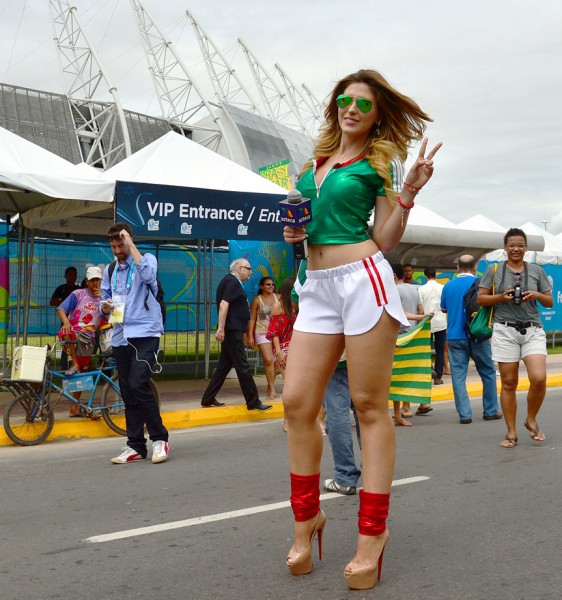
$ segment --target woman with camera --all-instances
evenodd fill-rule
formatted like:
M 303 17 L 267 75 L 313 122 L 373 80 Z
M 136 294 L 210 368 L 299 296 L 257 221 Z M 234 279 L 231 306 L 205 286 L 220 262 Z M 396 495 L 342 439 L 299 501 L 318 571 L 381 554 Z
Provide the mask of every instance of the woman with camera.
M 510 228 L 504 236 L 504 246 L 508 261 L 498 266 L 494 276 L 493 266 L 489 267 L 481 280 L 477 303 L 483 306 L 493 305 L 492 357 L 499 365 L 501 384 L 500 400 L 508 432 L 500 445 L 505 448 L 513 448 L 517 445 L 516 418 L 517 409 L 516 396 L 520 359 L 524 362 L 530 382 L 527 400 L 527 416 L 524 425 L 533 441 L 544 442 L 545 434 L 540 430 L 536 418 L 546 393 L 546 337 L 541 322 L 537 301 L 547 308 L 553 307 L 552 286 L 542 268 L 535 264 L 529 264 L 524 261 L 527 244 L 526 233 L 520 229 Z M 492 294 L 493 281 L 496 293 Z

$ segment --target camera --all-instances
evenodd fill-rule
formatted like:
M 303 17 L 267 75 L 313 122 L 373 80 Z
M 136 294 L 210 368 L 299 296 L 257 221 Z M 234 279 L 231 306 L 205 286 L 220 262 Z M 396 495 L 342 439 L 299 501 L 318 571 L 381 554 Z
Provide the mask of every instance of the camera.
M 513 303 L 516 305 L 521 305 L 522 301 L 523 301 L 522 294 L 522 290 L 520 280 L 517 279 L 514 284 L 513 287 Z

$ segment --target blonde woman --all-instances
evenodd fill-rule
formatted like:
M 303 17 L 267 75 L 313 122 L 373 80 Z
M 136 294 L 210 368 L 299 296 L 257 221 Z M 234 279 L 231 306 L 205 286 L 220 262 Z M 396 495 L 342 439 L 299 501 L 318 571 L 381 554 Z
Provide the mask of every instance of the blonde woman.
M 416 196 L 433 175 L 433 158 L 441 144 L 436 145 L 426 156 L 427 138 L 422 142 L 418 156 L 403 182 L 402 169 L 410 142 L 422 138 L 428 116 L 414 101 L 397 91 L 377 71 L 361 70 L 340 80 L 332 91 L 325 110 L 325 122 L 313 151 L 313 159 L 303 167 L 297 186 L 303 197 L 311 198 L 313 219 L 306 227 L 284 229 L 285 242 L 296 243 L 308 238 L 309 251 L 307 277 L 299 293 L 299 309 L 287 362 L 283 399 L 288 426 L 288 439 L 291 474 L 291 503 L 295 517 L 294 538 L 286 562 L 293 576 L 308 573 L 312 568 L 312 543 L 317 534 L 320 547 L 326 517 L 319 504 L 320 463 L 323 443 L 318 416 L 327 384 L 342 354 L 346 349 L 350 392 L 358 413 L 362 435 L 363 489 L 360 494 L 359 531 L 356 554 L 344 569 L 344 575 L 351 590 L 373 588 L 380 573 L 384 548 L 389 538 L 386 523 L 395 459 L 395 431 L 388 409 L 388 401 L 394 348 L 400 324 L 409 325 L 403 312 L 391 269 L 382 253 L 392 250 L 401 239 Z M 374 208 L 374 238 L 369 237 L 368 220 Z

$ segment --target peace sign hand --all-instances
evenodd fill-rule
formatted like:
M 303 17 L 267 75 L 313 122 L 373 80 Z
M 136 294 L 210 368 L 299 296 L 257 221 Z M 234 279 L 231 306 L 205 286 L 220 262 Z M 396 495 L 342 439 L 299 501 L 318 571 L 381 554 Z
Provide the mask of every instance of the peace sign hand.
M 407 174 L 404 184 L 421 189 L 429 180 L 432 177 L 434 168 L 433 158 L 442 145 L 440 141 L 429 153 L 426 157 L 424 156 L 427 148 L 428 139 L 427 137 L 423 139 L 417 159 Z

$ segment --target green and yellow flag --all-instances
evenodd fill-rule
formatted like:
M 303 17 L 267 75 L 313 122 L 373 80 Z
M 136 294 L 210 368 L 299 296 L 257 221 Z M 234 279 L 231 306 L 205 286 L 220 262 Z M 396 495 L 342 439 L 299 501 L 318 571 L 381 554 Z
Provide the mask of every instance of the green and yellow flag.
M 417 326 L 405 333 L 398 336 L 395 350 L 389 401 L 398 401 L 429 404 L 431 400 L 432 376 L 431 347 L 431 332 L 430 317 L 425 317 Z

